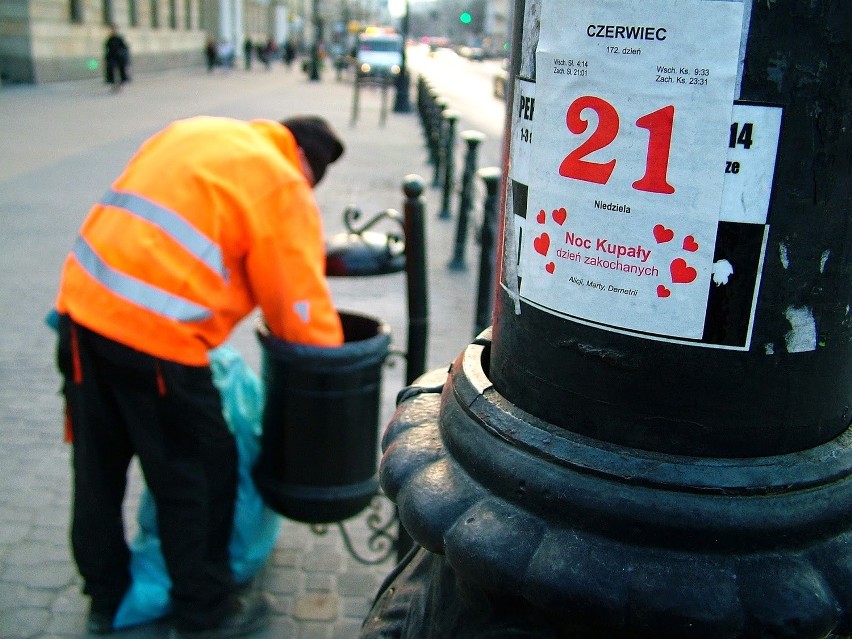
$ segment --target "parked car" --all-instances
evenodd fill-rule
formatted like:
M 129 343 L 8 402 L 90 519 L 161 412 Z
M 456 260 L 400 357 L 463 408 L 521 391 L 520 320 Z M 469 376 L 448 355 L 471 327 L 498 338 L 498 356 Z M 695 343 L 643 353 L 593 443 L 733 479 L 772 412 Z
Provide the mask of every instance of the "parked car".
M 458 54 L 462 57 L 464 57 L 474 61 L 480 61 L 484 60 L 484 51 L 481 47 L 473 46 L 462 46 L 458 48 Z
M 399 34 L 391 33 L 364 33 L 359 36 L 357 46 L 356 61 L 357 71 L 362 79 L 386 80 L 395 78 L 401 71 L 403 51 L 403 39 Z

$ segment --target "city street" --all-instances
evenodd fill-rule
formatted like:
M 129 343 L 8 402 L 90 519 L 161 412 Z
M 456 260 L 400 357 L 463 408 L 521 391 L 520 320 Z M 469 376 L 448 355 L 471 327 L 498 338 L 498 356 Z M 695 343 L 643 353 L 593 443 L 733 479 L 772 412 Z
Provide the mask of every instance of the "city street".
M 429 330 L 426 368 L 446 367 L 472 339 L 477 272 L 448 270 L 455 234 L 455 221 L 437 219 L 441 191 L 429 186 L 431 174 L 416 113 L 390 113 L 381 125 L 379 91 L 361 91 L 358 122 L 351 122 L 352 87 L 327 70 L 321 82 L 309 82 L 295 64 L 289 73 L 282 64 L 264 70 L 207 73 L 200 68 L 137 77 L 117 95 L 96 81 L 0 88 L 0 116 L 5 124 L 0 144 L 0 215 L 4 244 L 0 266 L 0 549 L 0 638 L 51 638 L 84 636 L 86 605 L 67 544 L 70 490 L 69 448 L 62 440 L 62 407 L 53 356 L 54 336 L 42 319 L 52 307 L 61 266 L 89 206 L 99 198 L 140 143 L 171 120 L 201 114 L 246 118 L 280 118 L 299 113 L 320 113 L 342 133 L 348 150 L 316 191 L 328 236 L 343 230 L 342 213 L 347 206 L 358 206 L 366 217 L 389 207 L 402 211 L 402 181 L 407 174 L 420 174 L 426 182 L 427 263 L 429 276 Z M 269 563 L 256 582 L 275 597 L 274 627 L 257 636 L 320 639 L 355 637 L 377 588 L 394 563 L 393 555 L 375 566 L 363 566 L 346 551 L 342 537 L 335 528 L 320 536 L 305 525 L 285 520 Z M 381 317 L 392 326 L 392 350 L 405 350 L 407 330 L 405 274 L 355 279 L 333 279 L 331 285 L 337 306 Z M 384 370 L 380 429 L 391 418 L 396 394 L 403 386 L 405 363 L 393 356 Z M 252 315 L 238 328 L 231 342 L 256 371 L 260 357 Z M 347 523 L 356 546 L 369 554 L 370 532 L 363 516 Z M 126 512 L 128 534 L 132 536 L 141 480 L 134 468 Z M 499 159 L 500 136 L 489 130 L 480 167 Z M 118 635 L 144 638 L 165 636 L 169 625 L 158 623 Z M 473 232 L 468 240 L 468 264 L 476 264 Z M 389 502 L 379 501 L 381 515 L 386 521 L 393 513 Z M 463 115 L 460 129 L 482 126 Z M 502 110 L 502 103 L 488 93 L 483 97 Z
M 497 141 L 501 139 L 504 127 L 505 105 L 504 100 L 493 98 L 493 87 L 494 79 L 501 69 L 501 60 L 493 59 L 475 61 L 460 56 L 450 49 L 439 48 L 430 56 L 428 47 L 424 46 L 409 47 L 409 62 L 415 72 L 427 78 L 433 88 L 448 102 L 448 106 L 462 114 L 465 125 L 484 133 L 489 140 Z M 483 162 L 496 164 L 499 160 L 500 144 L 487 144 L 483 150 Z

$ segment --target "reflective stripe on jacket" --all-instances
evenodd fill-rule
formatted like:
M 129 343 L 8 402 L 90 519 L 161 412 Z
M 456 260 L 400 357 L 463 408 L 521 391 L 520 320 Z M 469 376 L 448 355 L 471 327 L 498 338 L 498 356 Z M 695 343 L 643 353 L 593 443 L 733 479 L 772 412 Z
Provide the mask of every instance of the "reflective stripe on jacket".
M 225 118 L 199 117 L 178 121 L 146 141 L 104 197 L 91 210 L 83 224 L 77 242 L 65 262 L 57 302 L 57 311 L 69 314 L 76 322 L 120 343 L 161 358 L 192 365 L 207 364 L 207 351 L 225 341 L 235 325 L 258 305 L 272 334 L 291 342 L 333 347 L 342 343 L 342 330 L 324 276 L 325 257 L 321 219 L 310 186 L 301 171 L 296 144 L 290 132 L 277 122 L 260 120 L 245 122 Z

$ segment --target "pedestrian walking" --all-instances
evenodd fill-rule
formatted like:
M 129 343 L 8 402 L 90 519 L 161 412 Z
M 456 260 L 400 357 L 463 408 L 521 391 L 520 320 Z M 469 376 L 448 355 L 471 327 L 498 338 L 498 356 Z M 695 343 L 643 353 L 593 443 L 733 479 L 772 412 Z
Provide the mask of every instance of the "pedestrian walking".
M 114 91 L 120 90 L 121 86 L 130 80 L 127 72 L 127 68 L 130 62 L 130 52 L 129 47 L 124 39 L 119 32 L 118 27 L 113 24 L 110 28 L 110 34 L 106 40 L 104 45 L 105 51 L 105 79 L 108 84 L 112 85 Z
M 237 480 L 237 449 L 222 414 L 220 397 L 212 382 L 207 352 L 225 341 L 237 323 L 258 306 L 272 335 L 291 343 L 334 347 L 342 344 L 342 328 L 326 282 L 322 221 L 311 189 L 345 150 L 335 131 L 320 117 L 299 116 L 280 121 L 198 117 L 177 121 L 147 140 L 85 219 L 75 245 L 64 264 L 56 305 L 59 316 L 57 360 L 62 376 L 68 429 L 73 445 L 72 551 L 90 601 L 88 628 L 93 633 L 112 632 L 114 616 L 130 584 L 129 555 L 121 512 L 129 462 L 136 455 L 156 505 L 162 549 L 171 582 L 174 637 L 216 639 L 252 631 L 269 621 L 269 603 L 264 594 L 237 595 L 227 552 L 232 528 Z
M 296 55 L 296 48 L 292 40 L 289 39 L 284 43 L 283 60 L 289 71 Z
M 218 63 L 217 47 L 216 40 L 212 37 L 207 40 L 205 48 L 205 55 L 208 73 L 212 73 L 215 67 Z

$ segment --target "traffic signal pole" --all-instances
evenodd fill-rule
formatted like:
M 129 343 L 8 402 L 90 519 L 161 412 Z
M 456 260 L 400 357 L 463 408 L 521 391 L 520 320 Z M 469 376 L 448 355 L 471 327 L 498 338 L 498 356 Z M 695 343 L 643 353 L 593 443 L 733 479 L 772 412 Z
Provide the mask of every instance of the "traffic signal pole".
M 852 635 L 852 219 L 850 208 L 852 93 L 849 77 L 852 6 L 839 0 L 526 0 L 516 2 L 503 182 L 500 267 L 492 327 L 481 334 L 442 375 L 428 374 L 405 393 L 383 440 L 382 485 L 421 550 L 398 569 L 364 626 L 363 638 L 394 627 L 403 636 L 655 637 L 724 638 L 785 636 L 803 639 Z

